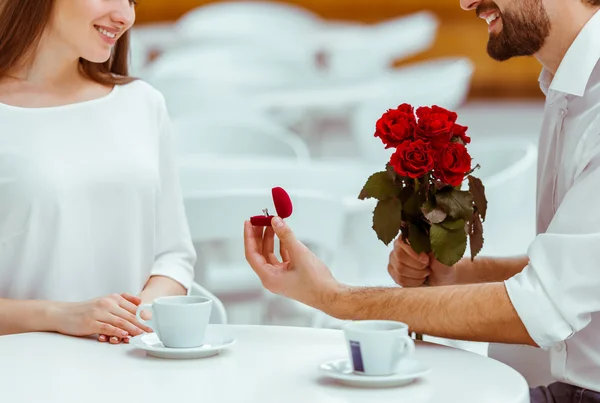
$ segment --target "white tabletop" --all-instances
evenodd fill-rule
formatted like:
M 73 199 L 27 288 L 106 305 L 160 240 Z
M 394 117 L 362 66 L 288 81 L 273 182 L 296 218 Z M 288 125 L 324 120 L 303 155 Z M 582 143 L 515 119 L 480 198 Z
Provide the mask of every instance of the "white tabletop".
M 370 403 L 374 402 L 431 403 L 529 403 L 529 391 L 524 378 L 510 367 L 481 355 L 439 345 L 418 342 L 416 357 L 434 370 L 425 378 L 409 385 L 384 389 L 366 389 L 345 386 L 321 377 L 317 369 L 322 362 L 346 356 L 343 333 L 338 330 L 257 326 L 230 326 L 210 325 L 210 332 L 228 332 L 236 338 L 237 343 L 213 357 L 193 360 L 168 360 L 149 357 L 131 345 L 111 345 L 90 339 L 69 337 L 56 334 L 37 333 L 0 337 L 0 401 L 4 403 L 121 403 L 145 402 L 149 403 L 192 402 L 215 403 Z

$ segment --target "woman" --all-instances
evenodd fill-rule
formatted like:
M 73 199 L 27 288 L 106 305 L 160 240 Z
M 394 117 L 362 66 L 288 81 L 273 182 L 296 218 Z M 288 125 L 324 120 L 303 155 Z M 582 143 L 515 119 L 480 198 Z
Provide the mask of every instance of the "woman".
M 137 322 L 134 316 L 137 306 L 158 296 L 185 294 L 191 285 L 196 257 L 187 226 L 171 145 L 168 114 L 162 96 L 146 83 L 127 77 L 128 32 L 135 20 L 135 0 L 0 0 L 0 334 L 47 331 L 79 336 L 98 335 L 99 340 L 117 344 L 150 329 Z

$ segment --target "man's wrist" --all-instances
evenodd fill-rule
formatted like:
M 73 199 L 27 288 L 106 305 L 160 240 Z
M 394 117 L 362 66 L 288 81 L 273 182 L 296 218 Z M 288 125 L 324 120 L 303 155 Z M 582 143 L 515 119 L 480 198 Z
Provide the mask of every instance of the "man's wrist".
M 337 317 L 336 315 L 343 305 L 348 294 L 349 286 L 336 281 L 331 284 L 329 284 L 319 296 L 317 301 L 315 302 L 314 307 L 333 317 Z
M 391 295 L 398 298 L 403 294 L 404 289 L 400 287 L 370 287 L 350 286 L 339 283 L 337 289 L 329 294 L 329 304 L 321 310 L 328 315 L 341 320 L 360 320 L 383 319 L 390 319 L 386 305 Z M 395 312 L 397 315 L 402 308 L 401 303 Z
M 473 271 L 474 262 L 471 261 L 471 258 L 467 257 L 463 257 L 454 267 L 454 281 L 450 285 L 471 284 L 475 282 L 471 275 Z
M 502 282 L 522 271 L 524 267 L 528 264 L 528 259 L 525 255 L 521 257 L 510 257 L 506 258 L 490 257 L 476 257 L 473 261 L 468 257 L 461 259 L 455 267 L 456 275 L 456 285 L 484 283 Z

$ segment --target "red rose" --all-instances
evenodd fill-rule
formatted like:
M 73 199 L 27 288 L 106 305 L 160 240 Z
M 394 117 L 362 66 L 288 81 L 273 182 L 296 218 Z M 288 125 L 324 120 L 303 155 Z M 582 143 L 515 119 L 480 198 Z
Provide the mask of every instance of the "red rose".
M 417 178 L 422 176 L 431 171 L 434 167 L 434 152 L 429 144 L 421 140 L 407 141 L 399 146 L 391 157 L 390 164 L 399 175 L 404 177 Z
M 422 139 L 431 143 L 434 149 L 440 149 L 446 145 L 450 140 L 452 136 L 452 128 L 458 117 L 456 113 L 434 105 L 431 107 L 422 107 L 418 108 L 416 113 L 418 118 L 419 118 L 416 131 L 417 133 L 417 137 Z
M 471 158 L 465 146 L 458 142 L 451 142 L 437 152 L 436 157 L 434 173 L 434 177 L 443 183 L 458 187 L 462 182 L 466 173 L 468 173 L 471 169 Z
M 457 113 L 448 110 L 435 105 L 431 107 L 422 107 L 418 108 L 416 113 L 418 118 L 420 119 L 425 116 L 433 114 L 446 115 L 450 122 L 455 123 L 458 118 Z
M 458 124 L 454 124 L 451 131 L 452 135 L 452 138 L 457 138 L 461 140 L 464 144 L 469 144 L 471 140 L 469 136 L 465 135 L 468 129 L 468 127 L 459 125 Z
M 394 148 L 400 145 L 404 141 L 413 139 L 415 130 L 416 120 L 414 113 L 414 108 L 408 104 L 402 104 L 397 109 L 389 110 L 377 121 L 376 128 L 375 137 L 379 137 L 386 146 L 385 148 Z

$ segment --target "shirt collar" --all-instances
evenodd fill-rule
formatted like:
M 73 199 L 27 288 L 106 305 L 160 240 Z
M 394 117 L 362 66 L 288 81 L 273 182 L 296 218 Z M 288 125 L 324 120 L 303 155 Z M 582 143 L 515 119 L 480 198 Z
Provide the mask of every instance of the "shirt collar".
M 543 68 L 538 80 L 540 85 L 540 87 L 545 96 L 549 95 L 548 94 L 548 91 L 553 78 L 551 72 L 545 68 Z
M 592 73 L 596 65 L 600 59 L 600 12 L 596 12 L 596 14 L 588 21 L 567 51 L 554 77 L 547 69 L 543 69 L 539 79 L 541 88 L 545 95 L 547 95 L 548 90 L 557 91 L 577 96 L 583 96 Z

